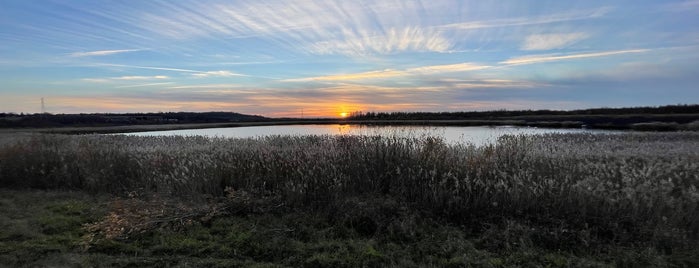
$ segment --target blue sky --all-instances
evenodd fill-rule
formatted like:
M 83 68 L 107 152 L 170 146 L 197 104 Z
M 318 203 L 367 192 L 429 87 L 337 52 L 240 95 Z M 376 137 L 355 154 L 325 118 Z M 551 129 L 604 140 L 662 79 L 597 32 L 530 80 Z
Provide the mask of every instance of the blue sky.
M 0 112 L 40 112 L 40 98 L 45 98 L 47 111 L 55 113 L 98 112 L 230 111 L 271 116 L 314 116 L 333 116 L 352 111 L 443 111 L 513 109 L 566 109 L 699 103 L 699 1 L 481 1 L 409 0 L 344 1 L 340 0 L 296 1 L 116 1 L 2 0 L 0 6 Z

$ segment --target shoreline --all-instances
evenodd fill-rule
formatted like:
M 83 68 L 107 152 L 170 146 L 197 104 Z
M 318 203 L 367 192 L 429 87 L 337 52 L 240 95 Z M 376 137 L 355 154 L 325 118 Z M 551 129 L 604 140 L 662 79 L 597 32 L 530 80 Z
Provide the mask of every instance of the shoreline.
M 530 122 L 523 120 L 356 120 L 334 119 L 324 120 L 319 120 L 262 121 L 252 122 L 206 123 L 174 124 L 132 125 L 110 126 L 73 126 L 38 128 L 8 128 L 0 129 L 0 134 L 25 133 L 76 134 L 100 134 L 141 132 L 195 129 L 222 128 L 286 125 L 327 125 L 331 124 L 350 125 L 408 126 L 507 126 L 551 128 L 585 129 L 655 131 L 680 131 L 684 129 L 638 129 L 631 126 L 616 125 L 588 126 L 576 121 L 544 121 Z

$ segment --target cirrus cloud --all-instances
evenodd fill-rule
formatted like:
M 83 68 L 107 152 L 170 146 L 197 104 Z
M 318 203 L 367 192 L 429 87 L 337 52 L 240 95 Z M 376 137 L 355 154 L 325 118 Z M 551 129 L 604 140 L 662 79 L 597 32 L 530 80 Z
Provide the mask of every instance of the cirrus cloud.
M 120 50 L 102 50 L 98 51 L 80 52 L 75 52 L 70 54 L 71 57 L 79 57 L 100 56 L 105 56 L 123 53 L 131 52 L 142 51 L 142 49 L 124 49 Z
M 351 56 L 358 56 L 376 54 L 390 54 L 409 51 L 420 52 L 448 52 L 453 46 L 452 42 L 443 36 L 440 32 L 413 27 L 400 29 L 390 29 L 384 33 L 375 33 L 363 32 L 355 33 L 347 31 L 343 33 L 346 38 L 327 41 L 316 42 L 310 46 L 311 53 L 323 55 L 324 54 L 339 54 Z
M 200 72 L 192 74 L 192 76 L 197 77 L 203 78 L 206 77 L 223 77 L 244 76 L 248 76 L 246 75 L 240 74 L 225 70 L 221 70 L 217 71 L 210 71 Z
M 634 49 L 632 50 L 621 50 L 600 52 L 588 53 L 575 54 L 561 55 L 533 55 L 518 57 L 511 58 L 500 63 L 504 65 L 519 65 L 540 63 L 547 62 L 565 60 L 586 58 L 599 57 L 611 56 L 616 55 L 634 53 L 641 53 L 650 51 L 650 49 Z
M 390 69 L 373 71 L 356 73 L 330 75 L 291 79 L 287 79 L 282 81 L 289 82 L 327 81 L 345 81 L 371 79 L 378 79 L 412 75 L 431 74 L 453 72 L 461 72 L 481 70 L 492 67 L 485 65 L 481 65 L 470 63 L 460 63 L 458 64 L 434 65 L 403 69 L 404 70 L 396 70 Z
M 567 33 L 545 34 L 537 34 L 529 35 L 525 40 L 521 47 L 522 50 L 545 50 L 560 49 L 579 41 L 585 39 L 589 37 L 589 34 L 581 32 L 577 32 L 575 33 Z

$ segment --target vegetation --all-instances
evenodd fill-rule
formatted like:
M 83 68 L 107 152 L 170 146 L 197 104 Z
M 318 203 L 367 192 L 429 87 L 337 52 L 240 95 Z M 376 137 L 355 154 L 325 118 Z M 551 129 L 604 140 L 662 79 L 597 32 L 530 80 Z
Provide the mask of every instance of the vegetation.
M 350 120 L 380 121 L 396 120 L 465 120 L 464 124 L 480 125 L 499 124 L 544 127 L 575 128 L 581 127 L 611 129 L 626 129 L 663 131 L 694 130 L 699 118 L 699 105 L 674 105 L 654 107 L 604 108 L 565 111 L 543 110 L 499 111 L 469 112 L 394 112 L 390 113 L 360 112 L 355 112 L 350 115 Z
M 0 128 L 42 128 L 47 127 L 108 126 L 131 125 L 175 124 L 227 123 L 234 122 L 261 122 L 269 120 L 265 117 L 254 115 L 248 115 L 230 112 L 204 112 L 200 113 L 190 112 L 169 112 L 167 113 L 135 113 L 113 114 L 24 114 L 0 113 Z
M 667 266 L 690 267 L 699 265 L 699 141 L 697 132 L 608 135 L 568 134 L 529 136 L 505 136 L 493 145 L 477 147 L 469 144 L 452 145 L 431 137 L 410 138 L 354 136 L 271 137 L 255 139 L 213 139 L 201 137 L 165 137 L 33 135 L 0 145 L 0 184 L 3 188 L 3 230 L 0 235 L 0 262 L 15 265 L 31 265 L 48 257 L 88 266 L 100 263 L 117 266 L 140 265 L 175 265 L 220 266 L 243 265 L 329 267 L 384 266 L 470 266 L 493 267 L 529 265 L 555 267 L 578 266 Z M 37 213 L 13 215 L 23 203 Z M 73 191 L 60 196 L 55 192 Z
M 254 124 L 259 125 L 294 124 L 335 124 L 339 123 L 405 125 L 413 124 L 422 125 L 454 125 L 463 126 L 510 125 L 555 128 L 577 128 L 626 129 L 660 131 L 696 130 L 699 123 L 699 105 L 674 105 L 655 107 L 605 108 L 566 111 L 544 110 L 447 112 L 394 112 L 390 113 L 354 112 L 344 119 L 328 119 L 270 118 L 254 115 L 248 115 L 230 112 L 205 112 L 199 113 L 191 112 L 104 114 L 24 114 L 0 113 L 0 129 L 45 128 L 61 128 L 62 133 L 112 133 L 116 131 L 137 131 L 149 126 L 151 130 L 161 130 L 191 128 L 222 127 L 231 127 Z
M 639 107 L 617 108 L 597 108 L 565 111 L 559 110 L 499 110 L 495 111 L 447 112 L 403 112 L 381 113 L 369 112 L 365 113 L 361 112 L 355 112 L 350 115 L 355 119 L 393 119 L 397 120 L 412 119 L 422 120 L 427 119 L 445 120 L 450 119 L 454 120 L 496 118 L 520 116 L 560 116 L 583 115 L 641 115 L 664 114 L 695 114 L 699 113 L 699 103 L 692 105 L 671 105 L 655 107 Z

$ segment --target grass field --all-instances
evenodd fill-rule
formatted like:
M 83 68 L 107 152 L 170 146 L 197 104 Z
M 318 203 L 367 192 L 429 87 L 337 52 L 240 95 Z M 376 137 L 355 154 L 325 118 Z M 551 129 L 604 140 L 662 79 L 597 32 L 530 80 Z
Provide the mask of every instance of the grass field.
M 167 137 L 28 135 L 0 142 L 0 169 L 1 201 L 0 262 L 13 266 L 45 265 L 48 261 L 59 265 L 154 266 L 197 266 L 416 267 L 420 266 L 483 267 L 529 266 L 556 267 L 602 267 L 611 266 L 696 267 L 699 263 L 699 134 L 694 132 L 609 135 L 565 134 L 533 136 L 506 136 L 491 146 L 449 145 L 435 138 L 358 137 L 344 136 L 271 137 L 255 139 L 213 139 L 201 137 Z

